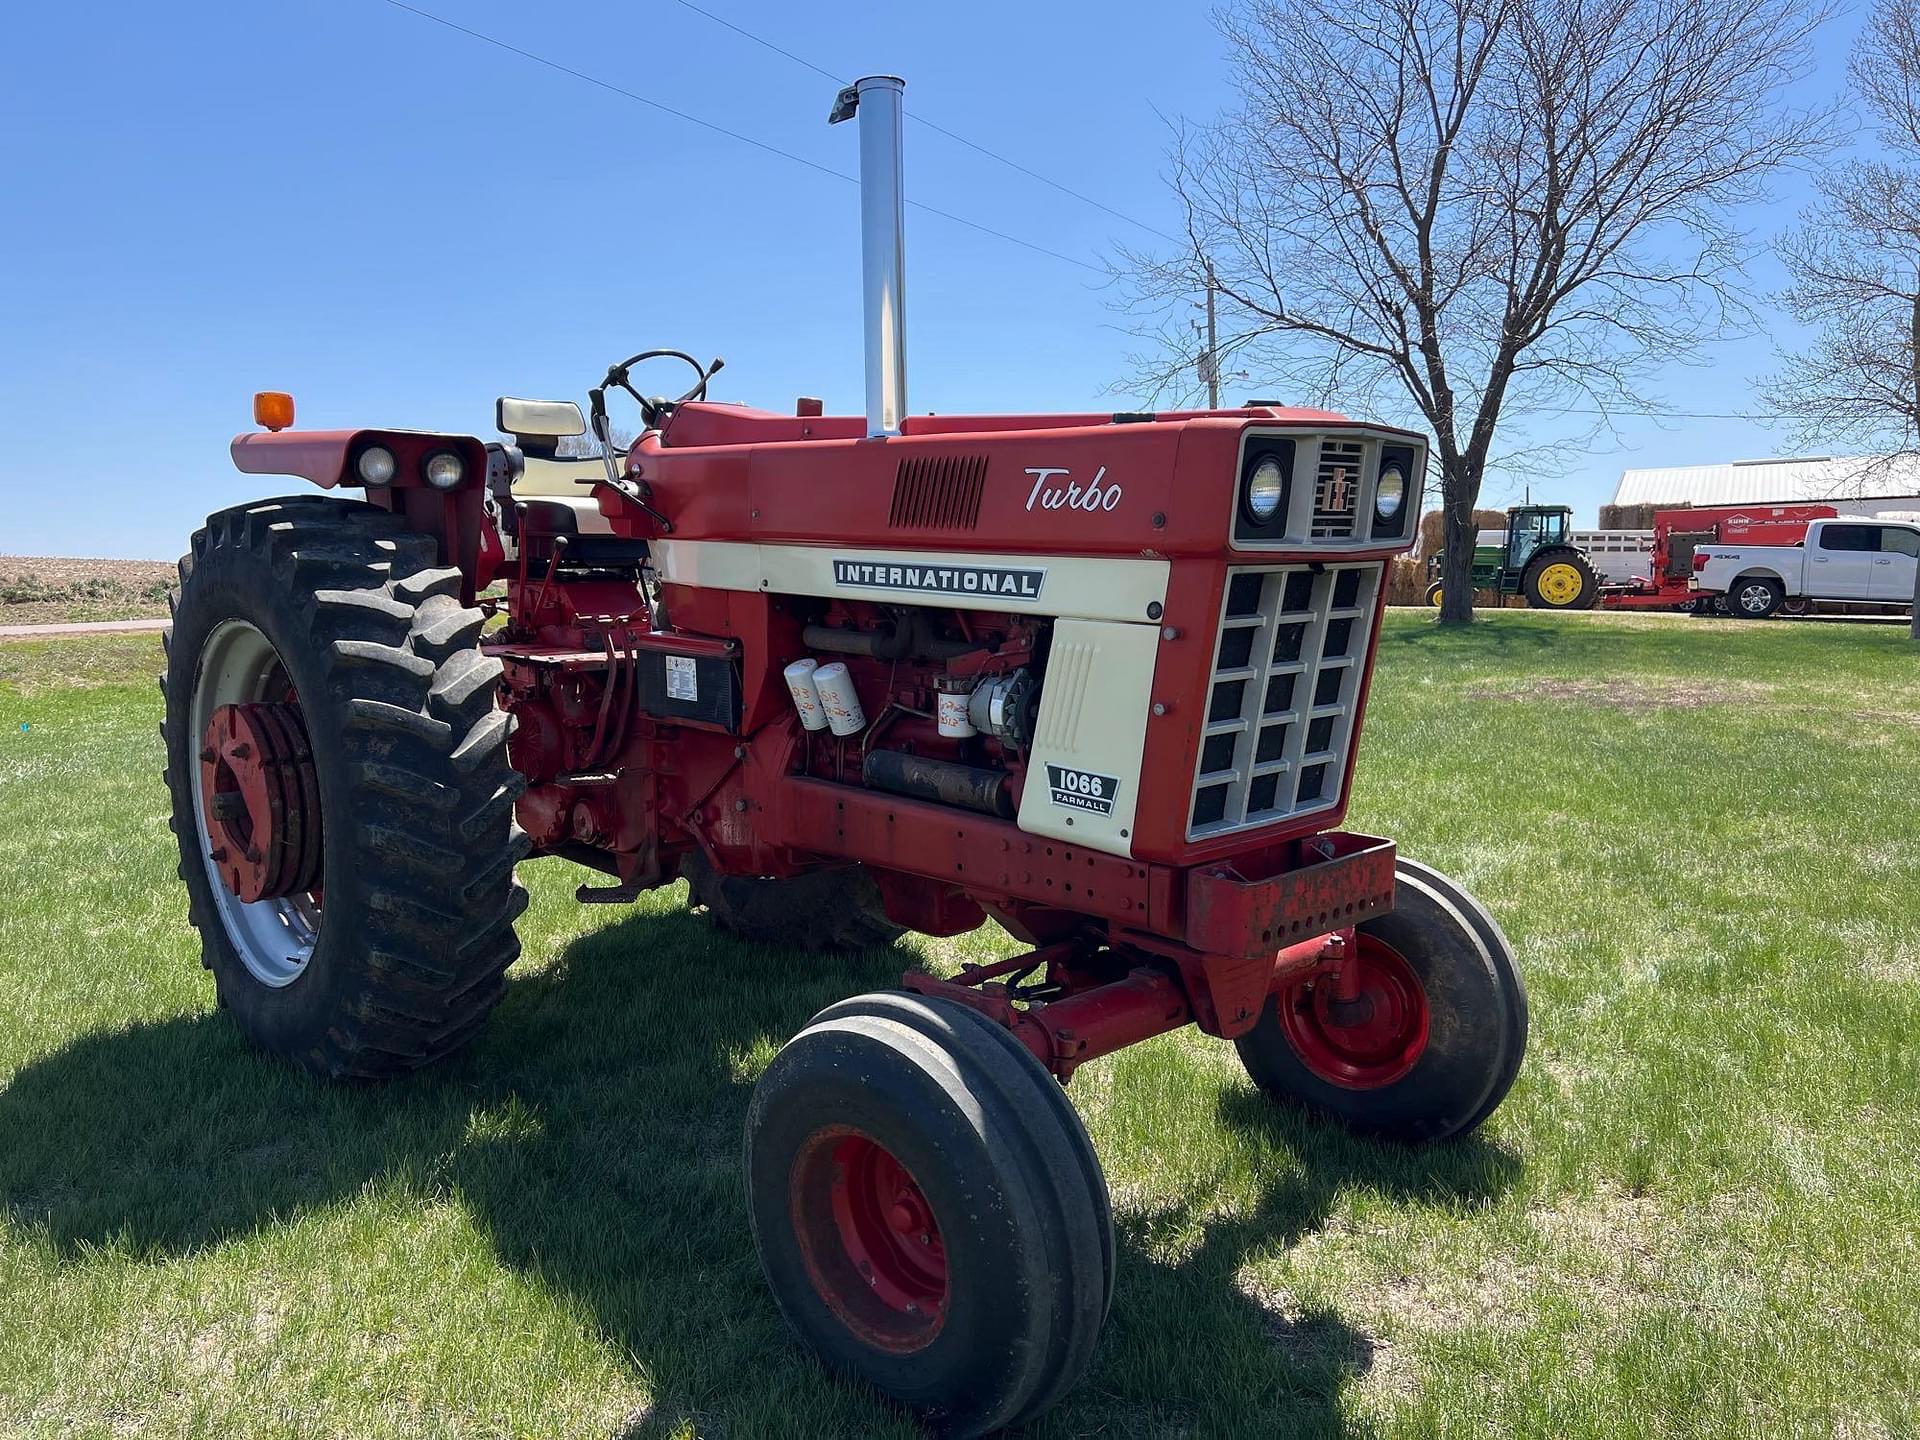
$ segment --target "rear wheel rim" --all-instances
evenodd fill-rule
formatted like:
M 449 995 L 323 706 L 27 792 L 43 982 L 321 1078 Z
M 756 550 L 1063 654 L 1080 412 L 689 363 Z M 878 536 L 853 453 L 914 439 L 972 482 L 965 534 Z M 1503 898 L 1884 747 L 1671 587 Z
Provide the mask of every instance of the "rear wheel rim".
M 1771 593 L 1766 587 L 1756 586 L 1749 586 L 1742 590 L 1740 598 L 1742 607 L 1751 612 L 1758 613 L 1768 608 L 1771 602 Z
M 188 765 L 198 846 L 222 930 L 250 974 L 269 988 L 283 988 L 299 978 L 311 959 L 321 923 L 321 884 L 317 875 L 312 890 L 249 901 L 235 893 L 214 857 L 234 836 L 211 818 L 210 790 L 220 787 L 219 765 L 197 757 Z M 227 707 L 257 706 L 274 711 L 298 710 L 283 662 L 263 633 L 248 621 L 230 618 L 216 625 L 201 648 L 187 720 L 189 744 L 203 750 L 216 728 L 215 715 Z M 317 793 L 310 801 L 317 808 Z
M 887 1148 L 862 1131 L 836 1125 L 813 1133 L 797 1155 L 792 1172 L 791 1215 L 805 1267 L 817 1293 L 844 1325 L 867 1344 L 892 1353 L 911 1353 L 931 1343 L 944 1324 L 950 1298 L 950 1279 L 943 1239 L 930 1203 L 914 1177 Z
M 1313 1074 L 1334 1085 L 1357 1090 L 1377 1089 L 1403 1079 L 1417 1064 L 1428 1044 L 1430 1017 L 1425 989 L 1412 967 L 1399 952 L 1375 936 L 1359 932 L 1352 957 L 1344 963 L 1352 969 L 1353 1001 L 1340 1001 L 1336 992 L 1342 987 L 1331 973 L 1321 973 L 1292 985 L 1277 996 L 1277 1011 L 1285 1034 L 1296 1055 Z
M 1582 578 L 1578 569 L 1569 562 L 1555 562 L 1544 567 L 1540 575 L 1537 587 L 1543 599 L 1556 606 L 1570 604 L 1579 597 L 1582 587 Z

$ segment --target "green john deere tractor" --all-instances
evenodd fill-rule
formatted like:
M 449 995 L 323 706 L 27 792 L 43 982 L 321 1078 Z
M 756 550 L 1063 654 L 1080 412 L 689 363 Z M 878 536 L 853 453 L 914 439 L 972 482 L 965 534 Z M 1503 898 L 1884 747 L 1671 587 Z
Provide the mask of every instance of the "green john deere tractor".
M 1472 581 L 1475 590 L 1491 590 L 1502 596 L 1521 593 L 1530 608 L 1590 609 L 1599 601 L 1601 579 L 1586 556 L 1569 541 L 1571 509 L 1564 506 L 1522 506 L 1509 510 L 1506 530 L 1479 531 L 1473 556 Z M 1443 552 L 1436 552 L 1428 561 L 1430 582 L 1424 595 L 1428 604 L 1437 608 L 1442 602 Z

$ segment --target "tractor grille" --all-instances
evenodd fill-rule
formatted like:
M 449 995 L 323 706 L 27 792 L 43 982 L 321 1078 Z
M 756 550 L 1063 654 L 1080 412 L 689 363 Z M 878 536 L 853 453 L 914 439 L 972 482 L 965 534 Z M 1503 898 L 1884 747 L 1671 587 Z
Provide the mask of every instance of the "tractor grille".
M 988 458 L 982 455 L 913 458 L 904 460 L 898 465 L 889 518 L 891 528 L 950 530 L 972 530 L 977 524 Z
M 1329 440 L 1322 441 L 1315 481 L 1311 534 L 1313 539 L 1346 539 L 1354 536 L 1358 493 L 1361 481 L 1363 446 L 1359 440 Z
M 1196 764 L 1188 839 L 1197 839 L 1265 824 L 1336 805 L 1344 779 L 1381 576 L 1378 562 L 1315 569 L 1305 566 L 1232 568 L 1228 571 L 1200 751 Z

